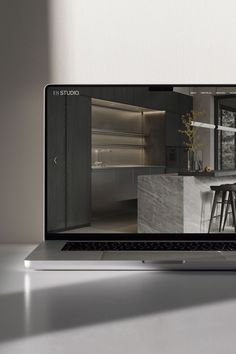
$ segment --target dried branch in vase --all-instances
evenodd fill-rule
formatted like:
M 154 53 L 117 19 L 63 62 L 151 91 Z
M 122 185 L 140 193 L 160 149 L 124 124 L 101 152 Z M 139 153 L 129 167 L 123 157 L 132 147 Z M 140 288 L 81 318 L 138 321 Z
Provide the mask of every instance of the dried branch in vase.
M 179 130 L 179 134 L 180 133 L 185 136 L 186 139 L 185 144 L 188 150 L 193 152 L 197 150 L 201 147 L 200 139 L 198 131 L 199 128 L 193 125 L 193 122 L 198 121 L 199 117 L 200 117 L 204 114 L 202 112 L 194 111 L 193 110 L 188 113 L 182 115 L 182 122 L 185 129 L 183 130 Z

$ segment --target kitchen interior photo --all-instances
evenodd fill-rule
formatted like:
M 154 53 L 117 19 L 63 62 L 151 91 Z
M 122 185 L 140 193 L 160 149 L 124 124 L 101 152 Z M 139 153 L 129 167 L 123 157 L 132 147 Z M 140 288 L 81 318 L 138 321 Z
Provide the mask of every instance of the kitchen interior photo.
M 212 186 L 233 185 L 236 178 L 236 88 L 232 87 L 178 86 L 172 88 L 149 86 L 78 86 L 79 96 L 55 96 L 52 89 L 48 91 L 47 132 L 47 181 L 48 185 L 47 206 L 47 227 L 50 232 L 87 233 L 128 233 L 229 232 L 235 232 L 234 211 L 231 195 L 234 199 L 234 191 L 216 192 Z
M 144 175 L 165 173 L 165 111 L 146 108 L 96 99 L 92 99 L 92 189 L 91 193 L 92 201 L 92 219 L 95 225 L 99 225 L 102 229 L 131 232 L 137 232 L 137 180 L 139 175 Z

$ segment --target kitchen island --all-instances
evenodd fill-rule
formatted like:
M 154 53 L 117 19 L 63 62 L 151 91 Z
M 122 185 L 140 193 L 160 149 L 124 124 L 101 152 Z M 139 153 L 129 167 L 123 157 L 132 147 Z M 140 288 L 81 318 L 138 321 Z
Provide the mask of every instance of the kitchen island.
M 186 175 L 170 175 L 172 174 L 141 176 L 138 177 L 138 233 L 203 233 L 208 232 L 208 228 L 213 198 L 213 193 L 210 188 L 211 185 L 229 184 L 236 182 L 236 171 L 219 171 L 208 173 L 194 173 Z M 218 219 L 216 217 L 212 226 L 212 231 L 217 231 Z

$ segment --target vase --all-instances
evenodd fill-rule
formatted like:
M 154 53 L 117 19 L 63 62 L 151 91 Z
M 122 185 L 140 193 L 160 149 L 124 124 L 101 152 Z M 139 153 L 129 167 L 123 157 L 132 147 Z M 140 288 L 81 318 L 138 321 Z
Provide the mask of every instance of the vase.
M 197 171 L 203 171 L 203 154 L 201 150 L 196 150 L 194 153 L 195 169 Z
M 188 171 L 195 171 L 195 164 L 194 151 L 190 150 L 188 150 L 187 153 L 188 159 L 187 163 L 187 167 Z
M 195 151 L 189 150 L 188 151 L 188 171 L 201 171 L 203 170 L 203 166 L 202 151 L 200 150 Z

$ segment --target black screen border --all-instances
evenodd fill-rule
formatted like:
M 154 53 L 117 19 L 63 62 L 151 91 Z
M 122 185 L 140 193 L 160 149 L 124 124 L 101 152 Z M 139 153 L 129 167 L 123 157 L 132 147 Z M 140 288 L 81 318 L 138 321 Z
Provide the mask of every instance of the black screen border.
M 59 241 L 57 240 L 74 241 L 127 241 L 145 241 L 149 240 L 156 241 L 196 241 L 200 240 L 209 241 L 235 241 L 235 234 L 225 233 L 218 234 L 198 233 L 194 234 L 188 233 L 147 233 L 139 233 L 133 234 L 129 233 L 108 233 L 104 234 L 98 233 L 78 233 L 48 232 L 47 227 L 47 162 L 46 156 L 47 156 L 47 111 L 47 89 L 52 88 L 66 88 L 87 87 L 150 87 L 150 90 L 165 91 L 172 91 L 173 87 L 236 87 L 236 85 L 230 84 L 159 84 L 161 85 L 145 83 L 147 84 L 49 84 L 44 87 L 44 148 L 43 165 L 44 169 L 43 178 L 43 193 L 44 197 L 43 202 L 43 215 L 44 219 L 43 222 L 44 240 L 47 241 L 52 240 Z M 232 97 L 232 95 L 217 95 L 217 97 Z

